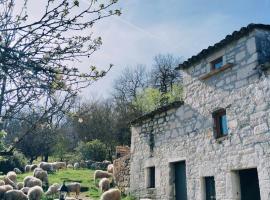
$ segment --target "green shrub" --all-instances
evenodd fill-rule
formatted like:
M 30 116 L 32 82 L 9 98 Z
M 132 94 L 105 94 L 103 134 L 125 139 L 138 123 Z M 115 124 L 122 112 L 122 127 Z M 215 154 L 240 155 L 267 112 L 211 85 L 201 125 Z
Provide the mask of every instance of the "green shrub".
M 107 153 L 106 145 L 99 140 L 92 140 L 92 141 L 85 143 L 81 142 L 76 149 L 79 153 L 82 160 L 89 160 L 98 161 L 102 161 L 106 159 Z
M 0 157 L 0 171 L 5 174 L 6 173 L 13 170 L 14 168 L 18 168 L 22 170 L 23 170 L 25 165 L 26 165 L 27 161 L 26 157 L 21 153 L 15 151 L 13 155 L 11 156 L 4 157 Z

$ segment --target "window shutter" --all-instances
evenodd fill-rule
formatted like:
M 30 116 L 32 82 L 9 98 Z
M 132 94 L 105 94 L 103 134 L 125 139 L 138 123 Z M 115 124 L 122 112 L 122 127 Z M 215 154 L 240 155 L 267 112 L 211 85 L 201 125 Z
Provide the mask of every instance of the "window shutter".
M 221 118 L 222 129 L 222 133 L 223 135 L 227 135 L 228 133 L 227 119 L 226 115 L 223 115 Z

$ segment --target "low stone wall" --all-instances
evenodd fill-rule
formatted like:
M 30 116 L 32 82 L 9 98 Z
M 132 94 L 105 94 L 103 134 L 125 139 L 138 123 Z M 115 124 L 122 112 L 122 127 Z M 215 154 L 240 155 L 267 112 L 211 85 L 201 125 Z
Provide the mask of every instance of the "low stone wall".
M 122 193 L 127 193 L 128 190 L 130 186 L 130 155 L 131 154 L 127 155 L 118 159 L 114 160 L 113 164 L 114 166 L 114 172 L 115 182 L 118 187 Z
M 85 162 L 85 167 L 89 169 L 96 170 L 107 170 L 107 166 L 111 163 L 109 162 L 98 162 L 90 160 L 86 161 Z

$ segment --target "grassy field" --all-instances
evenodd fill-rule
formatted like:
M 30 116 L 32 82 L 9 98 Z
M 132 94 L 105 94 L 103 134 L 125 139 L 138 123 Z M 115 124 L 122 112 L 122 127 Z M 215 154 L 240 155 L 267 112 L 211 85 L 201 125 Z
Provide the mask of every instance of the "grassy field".
M 92 200 L 97 200 L 101 197 L 101 193 L 97 187 L 95 186 L 93 177 L 94 171 L 92 170 L 84 169 L 76 170 L 70 169 L 66 169 L 68 170 L 61 170 L 55 173 L 51 174 L 49 174 L 49 184 L 58 183 L 62 185 L 63 181 L 70 182 L 80 182 L 82 187 L 82 195 Z M 17 180 L 18 178 L 18 182 L 23 181 L 24 177 L 29 176 L 27 175 L 32 175 L 32 171 L 31 173 L 27 173 L 19 175 L 18 174 Z M 126 200 L 131 200 L 134 198 L 128 197 L 124 197 L 121 199 Z

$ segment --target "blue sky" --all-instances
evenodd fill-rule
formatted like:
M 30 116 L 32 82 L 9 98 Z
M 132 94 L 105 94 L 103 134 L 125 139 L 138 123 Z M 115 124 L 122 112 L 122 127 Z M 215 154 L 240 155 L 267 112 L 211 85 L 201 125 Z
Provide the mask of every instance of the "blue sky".
M 197 53 L 203 49 L 217 42 L 222 39 L 227 35 L 238 29 L 251 23 L 263 23 L 270 24 L 270 0 L 192 0 L 120 0 L 119 4 L 122 9 L 122 16 L 108 19 L 99 24 L 96 28 L 95 33 L 101 35 L 104 43 L 100 50 L 93 56 L 92 62 L 100 66 L 105 66 L 112 62 L 115 66 L 106 77 L 95 84 L 87 90 L 85 95 L 106 96 L 110 93 L 113 79 L 118 75 L 125 66 L 133 67 L 137 64 L 144 64 L 151 66 L 153 56 L 159 53 L 170 53 L 185 59 Z
M 113 81 L 125 66 L 131 67 L 140 64 L 145 64 L 150 67 L 154 56 L 160 53 L 170 53 L 184 60 L 205 48 L 221 40 L 227 35 L 238 29 L 251 23 L 261 23 L 270 24 L 270 0 L 119 0 L 119 6 L 122 10 L 123 14 L 119 17 L 111 17 L 97 24 L 94 28 L 94 32 L 95 36 L 101 36 L 103 40 L 103 45 L 90 59 L 83 62 L 81 67 L 83 68 L 93 64 L 103 68 L 111 63 L 116 65 L 105 78 L 83 91 L 83 96 L 87 97 L 96 96 L 108 96 L 111 91 Z M 41 1 L 32 0 L 31 6 L 34 8 L 32 14 L 37 16 L 40 11 L 37 7 L 41 7 Z M 87 4 L 88 0 L 80 0 L 82 5 Z

